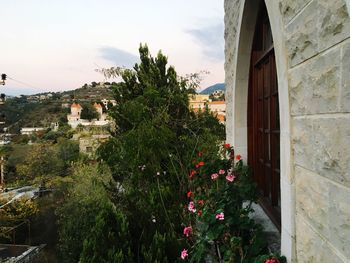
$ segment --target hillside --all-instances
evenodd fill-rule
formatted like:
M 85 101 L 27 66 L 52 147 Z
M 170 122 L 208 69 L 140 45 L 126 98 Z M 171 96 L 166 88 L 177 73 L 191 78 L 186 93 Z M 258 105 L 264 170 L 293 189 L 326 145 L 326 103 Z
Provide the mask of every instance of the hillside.
M 225 91 L 225 84 L 223 83 L 219 83 L 215 84 L 211 86 L 207 87 L 207 88 L 200 92 L 200 94 L 211 94 L 215 91 L 217 90 L 221 90 Z
M 91 83 L 91 85 L 86 84 L 82 87 L 74 90 L 59 92 L 52 92 L 42 93 L 26 96 L 14 97 L 8 98 L 6 102 L 2 107 L 1 111 L 5 115 L 6 127 L 8 127 L 10 133 L 18 133 L 22 127 L 48 127 L 50 123 L 59 122 L 63 123 L 66 122 L 66 117 L 70 110 L 65 107 L 75 101 L 82 102 L 97 102 L 103 99 L 112 99 L 113 97 L 109 82 L 107 85 L 102 85 L 95 83 Z
M 85 84 L 80 88 L 74 90 L 61 92 L 60 94 L 62 99 L 67 99 L 68 97 L 72 99 L 73 98 L 76 100 L 96 100 L 96 101 L 104 99 L 111 99 L 114 97 L 112 95 L 111 84 L 109 83 L 100 84 L 93 82 L 89 85 Z

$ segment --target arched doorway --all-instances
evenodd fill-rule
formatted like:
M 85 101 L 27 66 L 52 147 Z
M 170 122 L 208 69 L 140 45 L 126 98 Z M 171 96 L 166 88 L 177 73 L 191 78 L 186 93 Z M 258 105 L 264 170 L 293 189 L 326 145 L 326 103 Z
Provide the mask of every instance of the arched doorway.
M 235 146 L 236 151 L 240 153 L 246 161 L 248 158 L 248 115 L 251 113 L 248 110 L 248 96 L 250 76 L 251 54 L 259 10 L 260 6 L 265 4 L 271 27 L 274 48 L 278 86 L 280 129 L 280 174 L 281 178 L 280 182 L 281 208 L 281 251 L 288 259 L 288 261 L 292 261 L 295 255 L 295 187 L 293 175 L 293 158 L 291 150 L 291 126 L 290 107 L 288 85 L 288 63 L 286 55 L 287 51 L 284 34 L 284 26 L 283 19 L 278 1 L 272 0 L 241 0 L 231 5 L 235 7 L 232 12 L 239 15 L 233 15 L 227 16 L 226 28 L 227 32 L 226 41 L 226 63 L 225 67 L 226 75 L 226 99 L 227 103 L 226 118 L 227 116 L 226 126 L 227 142 Z M 232 27 L 232 23 L 237 25 L 237 27 Z
M 247 129 L 248 135 L 248 163 L 252 167 L 254 178 L 258 186 L 261 196 L 260 203 L 263 208 L 277 227 L 281 230 L 280 173 L 280 131 L 278 86 L 274 47 L 271 28 L 265 4 L 262 1 L 259 8 L 253 41 L 251 56 L 249 79 Z

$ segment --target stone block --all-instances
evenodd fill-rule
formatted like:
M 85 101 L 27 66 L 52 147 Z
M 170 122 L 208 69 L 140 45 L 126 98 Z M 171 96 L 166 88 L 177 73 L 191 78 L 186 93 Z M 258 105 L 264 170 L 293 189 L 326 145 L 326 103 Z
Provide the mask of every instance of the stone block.
M 292 21 L 286 28 L 286 45 L 288 53 L 289 61 L 290 66 L 292 67 L 304 61 L 318 53 L 318 30 L 317 32 L 318 13 L 314 11 L 317 10 L 317 1 L 313 1 L 300 13 L 298 14 L 297 18 Z
M 304 216 L 316 230 L 328 239 L 330 235 L 329 230 L 329 220 L 328 216 L 329 210 L 329 192 L 330 184 L 328 180 L 322 177 L 307 170 L 297 166 L 295 169 L 296 187 L 296 211 Z
M 337 43 L 342 41 L 350 36 L 350 17 L 347 8 L 345 0 L 331 0 L 333 1 L 325 0 L 317 0 L 318 4 L 318 23 L 319 35 L 318 39 L 320 52 L 329 48 Z
M 335 262 L 339 263 L 346 262 L 343 256 L 337 251 L 335 251 L 327 241 L 314 231 L 310 225 L 308 225 L 302 216 L 297 214 L 296 225 L 296 246 L 297 256 L 298 262 L 312 263 L 331 262 Z
M 290 70 L 290 88 L 291 115 L 300 115 L 324 113 L 338 112 L 338 102 L 340 97 L 341 83 L 340 48 L 339 48 L 317 57 L 311 61 L 304 63 L 296 68 Z
M 308 119 L 293 119 L 292 126 L 292 147 L 294 158 L 295 163 L 300 166 L 307 168 L 305 169 L 314 170 L 314 151 L 313 147 L 314 143 L 313 132 L 312 122 Z
M 313 154 L 314 156 L 314 171 L 319 174 L 343 185 L 350 187 L 350 153 L 349 149 L 350 141 L 350 114 L 346 114 L 336 117 L 324 117 L 313 120 L 313 133 L 309 135 L 314 136 Z
M 279 4 L 279 8 L 285 24 L 286 24 L 295 16 L 301 11 L 303 7 L 307 5 L 311 0 L 280 0 Z
M 350 259 L 350 213 L 350 202 L 349 204 L 350 196 L 350 189 L 333 184 L 330 187 L 330 209 L 329 213 L 330 225 L 330 239 L 333 245 L 344 254 L 346 258 Z
M 350 44 L 348 44 L 343 47 L 342 54 L 341 63 L 342 67 L 341 74 L 342 83 L 341 87 L 340 106 L 340 111 L 343 112 L 350 112 L 350 60 Z

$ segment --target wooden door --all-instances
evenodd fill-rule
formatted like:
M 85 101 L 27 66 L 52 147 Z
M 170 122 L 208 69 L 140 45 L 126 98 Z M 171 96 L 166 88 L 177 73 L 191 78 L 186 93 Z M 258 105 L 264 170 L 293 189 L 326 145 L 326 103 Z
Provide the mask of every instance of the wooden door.
M 274 50 L 271 30 L 265 6 L 262 4 L 258 17 L 251 57 L 249 92 L 248 105 L 248 161 L 253 170 L 254 179 L 259 187 L 261 198 L 261 204 L 274 223 L 280 228 L 280 134 L 279 111 L 278 91 L 276 67 Z

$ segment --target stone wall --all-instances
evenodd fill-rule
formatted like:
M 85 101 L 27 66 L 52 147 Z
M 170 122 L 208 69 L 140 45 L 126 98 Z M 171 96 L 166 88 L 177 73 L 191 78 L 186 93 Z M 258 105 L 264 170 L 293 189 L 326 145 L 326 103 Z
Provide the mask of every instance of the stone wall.
M 350 258 L 350 109 L 350 19 L 346 0 L 265 0 L 271 23 L 275 45 L 280 96 L 280 107 L 281 117 L 285 124 L 281 126 L 287 136 L 281 142 L 281 159 L 283 163 L 281 170 L 282 212 L 282 230 L 288 224 L 289 237 L 282 241 L 282 252 L 287 254 L 288 258 L 294 262 L 349 262 Z M 238 52 L 240 37 L 254 33 L 245 29 L 244 11 L 249 0 L 225 0 L 225 48 L 226 60 L 225 64 L 227 95 L 227 141 L 236 145 L 247 145 L 246 137 L 237 135 L 237 132 L 245 132 L 237 114 L 241 107 L 234 106 L 245 99 L 240 90 L 248 88 L 247 74 L 237 74 L 241 65 L 247 64 L 247 59 Z

